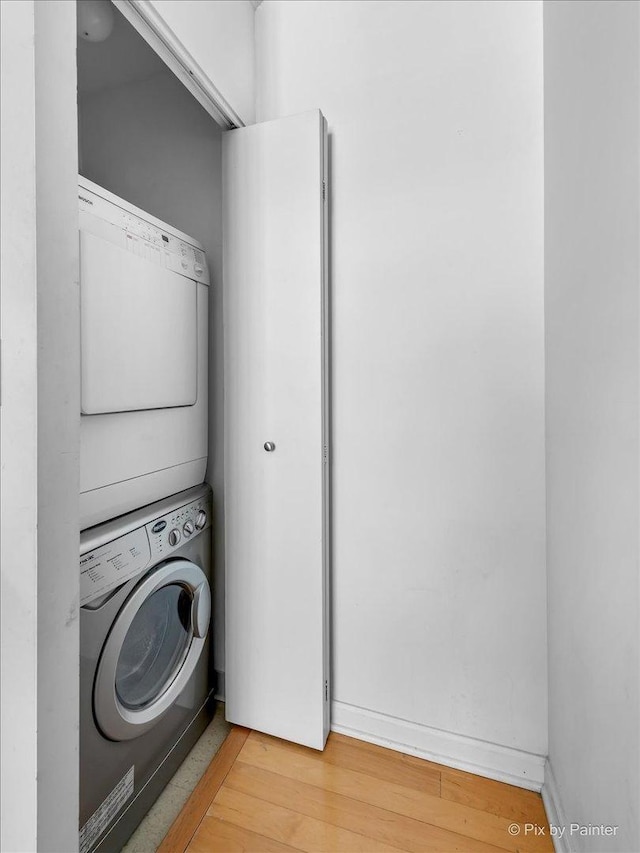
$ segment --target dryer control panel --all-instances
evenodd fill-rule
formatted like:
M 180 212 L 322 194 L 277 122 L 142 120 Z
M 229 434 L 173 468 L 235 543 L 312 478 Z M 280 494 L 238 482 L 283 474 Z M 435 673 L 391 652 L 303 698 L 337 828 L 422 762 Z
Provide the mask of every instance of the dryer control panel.
M 211 526 L 211 501 L 206 495 L 160 516 L 140 527 L 114 539 L 80 556 L 80 605 L 84 606 L 112 591 L 124 583 L 143 573 L 174 553 L 189 540 Z
M 80 228 L 115 243 L 130 252 L 153 263 L 205 284 L 210 283 L 206 258 L 202 247 L 189 237 L 148 215 L 143 217 L 143 212 L 119 199 L 102 189 L 104 196 L 89 188 L 89 182 L 84 180 L 80 182 L 78 194 L 80 217 Z

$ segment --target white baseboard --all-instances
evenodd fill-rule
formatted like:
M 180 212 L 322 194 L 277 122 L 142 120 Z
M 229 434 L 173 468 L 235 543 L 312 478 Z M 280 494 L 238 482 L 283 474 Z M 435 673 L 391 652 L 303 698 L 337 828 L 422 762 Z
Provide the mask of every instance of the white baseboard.
M 545 756 L 531 753 L 418 724 L 334 700 L 332 704 L 332 730 L 349 736 L 434 762 L 534 791 L 541 791 L 544 780 Z
M 567 823 L 560 799 L 556 781 L 552 768 L 548 759 L 545 765 L 545 778 L 541 793 L 549 824 L 553 827 L 568 828 L 569 824 Z M 565 828 L 565 832 L 561 838 L 559 835 L 552 835 L 553 842 L 556 853 L 572 853 L 570 842 Z

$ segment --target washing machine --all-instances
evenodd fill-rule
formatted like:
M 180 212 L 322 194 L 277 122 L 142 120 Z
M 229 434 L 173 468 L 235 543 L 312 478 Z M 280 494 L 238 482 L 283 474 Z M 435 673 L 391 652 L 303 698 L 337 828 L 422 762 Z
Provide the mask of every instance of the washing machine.
M 193 238 L 81 176 L 79 187 L 81 391 L 80 458 L 80 525 L 82 530 L 203 482 L 207 461 L 208 393 L 208 295 L 210 278 L 203 246 Z
M 199 486 L 82 532 L 80 556 L 80 795 L 79 848 L 81 853 L 119 851 L 209 723 L 214 710 L 211 641 L 211 494 L 208 486 Z

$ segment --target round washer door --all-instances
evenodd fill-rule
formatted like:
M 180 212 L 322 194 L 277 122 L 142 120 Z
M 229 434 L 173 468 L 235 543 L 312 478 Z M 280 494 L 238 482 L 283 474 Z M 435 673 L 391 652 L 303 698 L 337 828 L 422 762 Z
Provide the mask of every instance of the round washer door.
M 162 565 L 145 577 L 134 589 L 118 613 L 102 650 L 94 687 L 94 710 L 99 727 L 108 738 L 119 741 L 135 738 L 152 728 L 169 709 L 185 687 L 195 668 L 205 645 L 211 612 L 211 596 L 207 578 L 198 566 L 186 560 L 177 560 Z

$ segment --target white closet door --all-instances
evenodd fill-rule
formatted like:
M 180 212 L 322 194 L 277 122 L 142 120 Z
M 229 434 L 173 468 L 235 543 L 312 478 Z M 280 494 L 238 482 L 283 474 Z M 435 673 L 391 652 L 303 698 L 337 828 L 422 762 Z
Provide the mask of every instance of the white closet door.
M 320 112 L 316 111 L 227 132 L 223 137 L 224 225 L 226 616 L 226 711 L 229 721 L 322 750 L 329 730 L 328 549 L 328 469 L 326 337 L 327 301 L 325 250 L 326 203 L 324 199 L 326 123 Z

